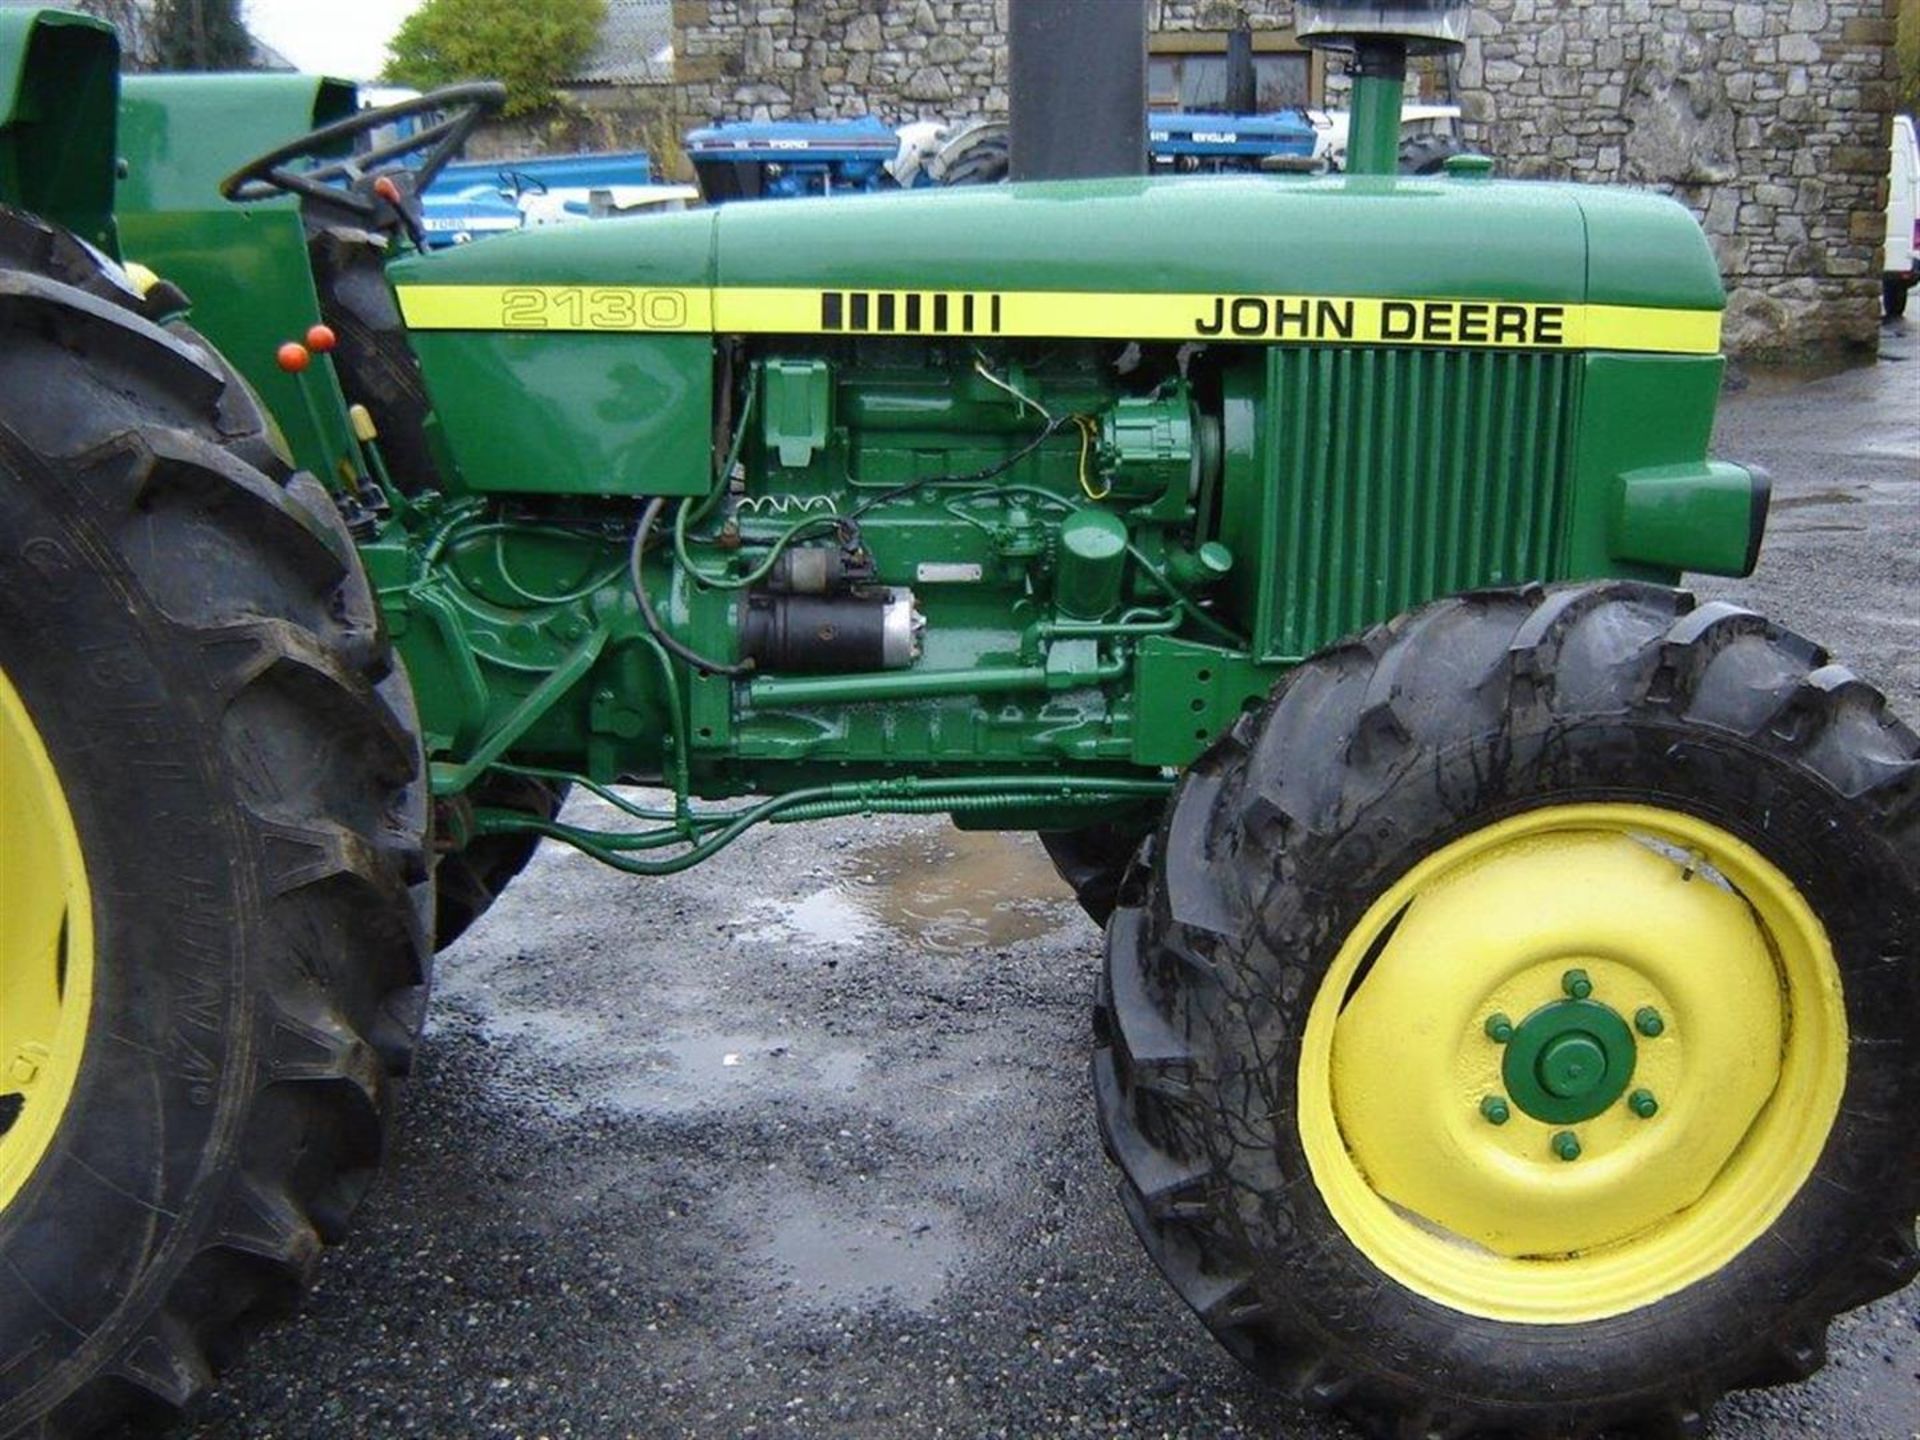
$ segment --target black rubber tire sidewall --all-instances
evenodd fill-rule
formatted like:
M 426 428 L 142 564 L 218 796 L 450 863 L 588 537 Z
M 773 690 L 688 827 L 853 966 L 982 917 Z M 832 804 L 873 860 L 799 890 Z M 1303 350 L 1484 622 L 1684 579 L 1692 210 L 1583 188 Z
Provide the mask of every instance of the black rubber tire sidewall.
M 424 1002 L 430 918 L 424 761 L 411 700 L 338 513 L 314 480 L 279 469 L 256 406 L 200 337 L 142 319 L 138 297 L 100 282 L 99 261 L 32 219 L 0 208 L 0 250 L 9 259 L 0 399 L 0 666 L 19 691 L 57 771 L 84 850 L 96 934 L 93 1003 L 74 1093 L 50 1148 L 0 1218 L 0 1432 L 84 1438 L 127 1419 L 166 1422 L 203 1389 L 263 1319 L 286 1308 L 310 1278 L 323 1239 L 336 1237 L 380 1159 L 389 1074 L 403 1068 Z
M 1886 714 L 1883 699 L 1806 642 L 1730 605 L 1699 606 L 1669 590 L 1619 583 L 1492 593 L 1438 602 L 1309 660 L 1184 776 L 1144 865 L 1128 876 L 1110 932 L 1095 1076 L 1103 1126 L 1136 1228 L 1170 1279 L 1235 1354 L 1306 1399 L 1350 1409 L 1390 1433 L 1589 1435 L 1617 1423 L 1690 1434 L 1725 1389 L 1804 1377 L 1820 1364 L 1828 1318 L 1905 1283 L 1920 1266 L 1912 1237 L 1920 1164 L 1908 1130 L 1920 1090 L 1920 738 Z M 1469 1317 L 1403 1287 L 1360 1253 L 1323 1202 L 1296 1129 L 1301 1036 L 1333 958 L 1373 904 L 1423 858 L 1486 825 L 1537 808 L 1587 802 L 1653 804 L 1705 819 L 1754 846 L 1791 880 L 1828 927 L 1845 991 L 1851 1059 L 1843 1105 L 1814 1172 L 1770 1229 L 1705 1281 L 1617 1318 L 1550 1328 Z
M 226 1164 L 248 1092 L 257 1020 L 248 1007 L 247 946 L 261 930 L 265 867 L 239 821 L 208 700 L 210 679 L 124 578 L 103 572 L 86 557 L 112 552 L 79 498 L 43 481 L 16 485 L 0 474 L 0 527 L 10 553 L 0 568 L 0 664 L 20 692 L 59 772 L 83 847 L 96 922 L 95 997 L 82 1069 L 57 1139 L 17 1201 L 0 1214 L 0 1253 L 13 1283 L 0 1288 L 0 1333 L 23 1342 L 0 1390 L 0 1417 L 34 1379 L 60 1394 L 107 1360 L 92 1347 L 125 1342 L 111 1321 L 124 1308 L 141 1309 L 137 1277 L 168 1279 L 170 1249 L 194 1244 L 209 1222 L 202 1203 L 225 1191 L 205 1174 Z M 43 1374 L 32 1357 L 67 1352 L 72 1341 L 48 1313 L 96 1339 Z
M 1471 1317 L 1387 1283 L 1340 1229 L 1313 1182 L 1295 1129 L 1277 1132 L 1274 1168 L 1292 1201 L 1284 1218 L 1267 1205 L 1241 1209 L 1248 1250 L 1315 1254 L 1309 1268 L 1270 1271 L 1261 1289 L 1271 1301 L 1307 1293 L 1372 1294 L 1371 1304 L 1344 1311 L 1338 1339 L 1350 1358 L 1427 1395 L 1440 1388 L 1493 1412 L 1504 1401 L 1528 1409 L 1549 1394 L 1573 1403 L 1614 1404 L 1637 1392 L 1660 1393 L 1692 1373 L 1711 1394 L 1725 1388 L 1729 1353 L 1745 1342 L 1756 1366 L 1777 1336 L 1846 1306 L 1847 1275 L 1833 1256 L 1875 1244 L 1885 1229 L 1887 1194 L 1913 1192 L 1913 1166 L 1896 1117 L 1920 1113 L 1915 1016 L 1920 1014 L 1920 975 L 1910 963 L 1902 977 L 1882 960 L 1887 934 L 1920 935 L 1911 878 L 1881 844 L 1851 826 L 1832 827 L 1833 807 L 1813 782 L 1788 772 L 1770 772 L 1764 793 L 1753 793 L 1751 758 L 1738 743 L 1660 727 L 1611 723 L 1507 737 L 1511 744 L 1471 746 L 1409 771 L 1400 789 L 1355 815 L 1352 828 L 1312 862 L 1312 878 L 1269 895 L 1262 922 L 1267 929 L 1325 937 L 1299 957 L 1298 987 L 1282 986 L 1267 1036 L 1276 1062 L 1270 1102 L 1278 1113 L 1297 1114 L 1298 1037 L 1333 954 L 1372 904 L 1421 858 L 1485 825 L 1542 805 L 1606 802 L 1661 805 L 1708 820 L 1762 850 L 1796 885 L 1828 926 L 1846 991 L 1852 1061 L 1841 1115 L 1816 1171 L 1768 1233 L 1705 1284 L 1615 1319 L 1564 1328 L 1565 1343 L 1543 1348 L 1508 1325 Z M 1490 775 L 1502 776 L 1501 794 L 1463 821 L 1454 808 Z M 1565 787 L 1550 777 L 1563 768 L 1582 781 Z M 1441 1385 L 1429 1365 L 1440 1356 L 1448 1362 Z M 1751 822 L 1762 812 L 1776 822 L 1763 834 Z M 1394 1376 L 1394 1360 L 1403 1354 L 1415 1363 Z

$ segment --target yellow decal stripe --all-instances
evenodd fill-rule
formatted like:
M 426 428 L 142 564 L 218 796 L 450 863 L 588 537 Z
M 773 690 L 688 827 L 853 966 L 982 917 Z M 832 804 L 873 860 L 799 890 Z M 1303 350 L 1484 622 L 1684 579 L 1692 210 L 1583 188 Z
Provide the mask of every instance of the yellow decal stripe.
M 1690 354 L 1718 354 L 1721 346 L 1722 314 L 1717 311 L 1691 311 L 1628 307 L 1592 306 L 1588 308 L 1587 348 L 1597 350 L 1638 350 Z
M 632 287 L 420 285 L 396 287 L 407 327 L 418 330 L 675 332 L 713 333 L 713 290 L 700 287 Z
M 420 330 L 630 332 L 820 335 L 824 334 L 1141 340 L 1300 344 L 1382 344 L 1457 348 L 1633 351 L 1684 354 L 1718 354 L 1721 323 L 1719 312 L 1511 301 L 1248 294 L 895 290 L 735 287 L 402 286 L 398 293 L 408 326 Z

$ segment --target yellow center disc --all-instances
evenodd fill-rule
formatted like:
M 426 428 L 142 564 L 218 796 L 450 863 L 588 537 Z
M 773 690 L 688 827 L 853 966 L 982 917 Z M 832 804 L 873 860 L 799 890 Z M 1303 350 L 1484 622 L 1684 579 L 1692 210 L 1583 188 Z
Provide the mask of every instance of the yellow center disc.
M 89 890 L 78 835 L 57 774 L 39 734 L 10 680 L 0 671 L 0 1213 L 14 1201 L 53 1141 L 78 1076 L 92 996 L 94 948 Z
M 1628 804 L 1544 808 L 1482 829 L 1427 858 L 1373 905 L 1337 955 L 1309 1016 L 1300 1068 L 1300 1127 L 1313 1177 L 1340 1226 L 1372 1263 L 1405 1287 L 1462 1312 L 1515 1323 L 1572 1324 L 1628 1313 L 1716 1273 L 1768 1230 L 1812 1173 L 1836 1117 L 1846 1081 L 1847 1029 L 1839 975 L 1825 931 L 1794 885 L 1756 850 L 1712 824 L 1672 811 Z M 1618 1099 L 1571 1122 L 1545 1117 L 1572 1074 L 1605 1063 L 1619 1072 Z M 1528 1024 L 1568 1032 L 1537 1067 L 1506 1063 Z M 1617 1015 L 1590 1038 L 1578 1017 L 1598 1009 Z

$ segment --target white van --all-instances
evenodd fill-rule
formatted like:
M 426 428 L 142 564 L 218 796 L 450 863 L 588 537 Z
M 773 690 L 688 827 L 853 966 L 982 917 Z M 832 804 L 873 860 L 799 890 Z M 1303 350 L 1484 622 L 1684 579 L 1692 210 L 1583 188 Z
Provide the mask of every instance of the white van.
M 1920 148 L 1913 117 L 1898 115 L 1894 117 L 1883 288 L 1884 309 L 1888 317 L 1896 318 L 1904 315 L 1908 293 L 1920 280 L 1920 203 Z

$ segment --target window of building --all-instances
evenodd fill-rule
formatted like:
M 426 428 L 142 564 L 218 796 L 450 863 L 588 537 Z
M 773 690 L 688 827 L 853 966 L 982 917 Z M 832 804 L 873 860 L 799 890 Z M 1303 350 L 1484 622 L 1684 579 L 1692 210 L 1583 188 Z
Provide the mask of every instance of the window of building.
M 1228 81 L 1225 51 L 1218 53 L 1153 54 L 1148 61 L 1149 102 L 1152 108 L 1196 112 L 1217 112 L 1226 109 Z M 1305 52 L 1287 53 L 1258 53 L 1253 56 L 1257 111 L 1263 114 L 1312 104 L 1312 70 L 1310 56 Z

